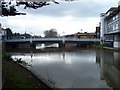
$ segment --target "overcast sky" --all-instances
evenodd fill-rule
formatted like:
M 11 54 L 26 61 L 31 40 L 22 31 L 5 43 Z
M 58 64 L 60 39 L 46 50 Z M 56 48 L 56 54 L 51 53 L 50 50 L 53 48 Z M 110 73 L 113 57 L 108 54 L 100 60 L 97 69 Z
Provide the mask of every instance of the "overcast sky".
M 5 17 L 0 17 L 0 22 L 2 23 L 2 27 L 7 28 L 7 27 L 11 28 L 13 32 L 25 33 L 24 32 L 40 35 L 43 35 L 43 31 L 46 30 L 48 30 L 52 28 L 57 29 L 57 30 L 60 35 L 65 34 L 70 34 L 78 32 L 86 32 L 95 32 L 95 29 L 97 25 L 98 27 L 100 20 L 100 13 L 106 12 L 110 7 L 117 7 L 118 5 L 118 1 L 120 0 L 77 0 L 79 1 L 70 2 L 72 3 L 60 1 L 60 4 L 56 4 L 52 3 L 53 4 L 37 9 L 24 9 L 24 7 L 17 7 L 17 9 L 23 12 L 25 12 L 28 14 L 26 15 L 13 16 Z

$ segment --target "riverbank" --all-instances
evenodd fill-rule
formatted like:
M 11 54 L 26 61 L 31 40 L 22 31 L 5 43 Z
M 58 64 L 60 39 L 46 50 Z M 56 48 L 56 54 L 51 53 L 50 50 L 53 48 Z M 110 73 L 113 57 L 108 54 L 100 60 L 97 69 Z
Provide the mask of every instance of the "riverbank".
M 23 89 L 27 89 L 29 88 L 34 90 L 35 89 L 40 89 L 53 90 L 43 82 L 36 76 L 31 72 L 25 68 L 19 65 L 19 64 L 12 60 L 4 60 L 6 59 L 2 60 L 2 64 L 3 80 L 3 90 L 6 89 L 10 88 L 11 89 L 21 89 L 19 88 Z
M 104 47 L 104 49 L 110 50 L 118 52 L 120 52 L 120 48 L 116 48 L 108 47 Z

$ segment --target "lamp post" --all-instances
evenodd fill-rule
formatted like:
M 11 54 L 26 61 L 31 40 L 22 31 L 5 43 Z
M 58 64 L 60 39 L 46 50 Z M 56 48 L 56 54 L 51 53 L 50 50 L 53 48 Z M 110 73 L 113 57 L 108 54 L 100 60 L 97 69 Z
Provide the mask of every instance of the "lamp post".
M 32 33 L 31 31 L 30 43 L 30 48 L 32 48 Z
M 31 31 L 30 43 L 32 43 L 32 35 L 33 33 Z
M 63 30 L 63 36 L 62 41 L 62 45 L 65 46 L 65 37 L 64 36 L 65 32 Z

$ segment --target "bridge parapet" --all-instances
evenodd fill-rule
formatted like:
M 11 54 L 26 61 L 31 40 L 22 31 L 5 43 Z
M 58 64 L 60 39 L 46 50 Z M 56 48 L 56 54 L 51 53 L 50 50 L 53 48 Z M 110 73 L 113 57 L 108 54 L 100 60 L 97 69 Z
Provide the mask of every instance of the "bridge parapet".
M 37 38 L 32 38 L 32 42 L 35 42 L 40 41 L 38 42 L 42 41 L 40 42 L 44 41 L 48 41 L 46 42 L 53 41 L 54 42 L 55 41 L 62 42 L 63 40 L 64 39 L 65 42 L 69 41 L 70 42 L 74 41 L 77 42 L 100 42 L 100 39 L 84 38 Z M 27 38 L 29 39 L 9 39 L 4 42 L 30 42 L 31 38 Z

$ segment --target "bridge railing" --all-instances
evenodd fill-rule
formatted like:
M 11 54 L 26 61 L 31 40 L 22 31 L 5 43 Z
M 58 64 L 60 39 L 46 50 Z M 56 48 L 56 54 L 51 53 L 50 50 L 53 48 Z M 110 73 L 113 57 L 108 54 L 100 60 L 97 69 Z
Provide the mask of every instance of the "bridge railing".
M 67 41 L 86 41 L 99 42 L 100 40 L 101 39 L 88 38 L 29 38 L 25 39 L 10 39 L 5 41 L 8 42 L 28 42 L 32 40 L 33 42 L 36 41 L 64 41 L 62 40 Z
M 65 38 L 65 41 L 100 41 L 100 39 L 87 38 Z

